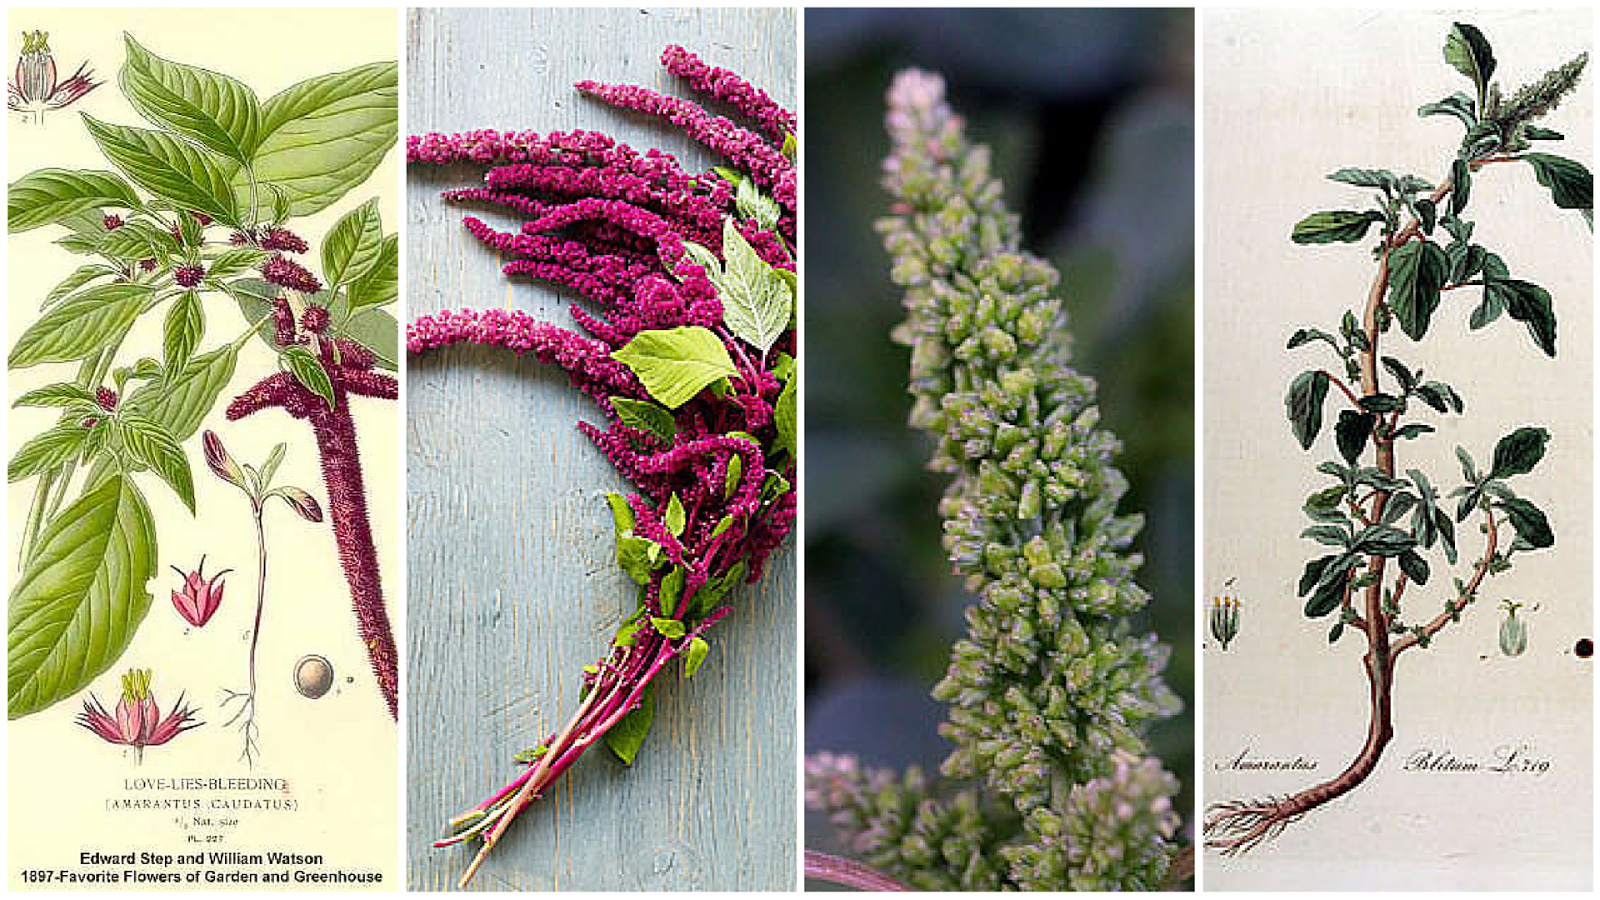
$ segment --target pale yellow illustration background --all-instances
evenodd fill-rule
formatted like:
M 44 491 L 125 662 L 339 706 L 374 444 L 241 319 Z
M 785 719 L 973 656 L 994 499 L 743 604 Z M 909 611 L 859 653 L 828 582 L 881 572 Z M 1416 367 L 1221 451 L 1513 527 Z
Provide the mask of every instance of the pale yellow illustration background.
M 324 854 L 327 868 L 382 871 L 381 889 L 398 889 L 398 729 L 387 713 L 358 635 L 330 524 L 312 525 L 274 499 L 267 512 L 268 588 L 258 653 L 259 760 L 253 771 L 240 759 L 241 737 L 219 705 L 222 689 L 243 689 L 255 595 L 255 536 L 248 501 L 206 469 L 198 434 L 185 443 L 196 486 L 198 517 L 194 519 L 166 485 L 148 476 L 137 479 L 157 522 L 159 565 L 150 612 L 124 656 L 90 687 L 109 709 L 120 696 L 119 674 L 134 666 L 154 669 L 153 690 L 164 714 L 184 691 L 206 725 L 146 751 L 143 762 L 74 725 L 80 696 L 8 724 L 9 884 L 19 888 L 22 868 L 77 867 L 79 852 L 281 851 Z M 103 84 L 67 110 L 46 114 L 44 127 L 8 116 L 8 183 L 41 166 L 111 169 L 83 128 L 78 111 L 118 124 L 145 125 L 116 87 L 126 29 L 156 55 L 230 74 L 251 86 L 261 100 L 305 78 L 399 57 L 397 11 L 276 8 L 268 10 L 10 10 L 7 20 L 7 60 L 16 60 L 22 30 L 46 30 L 63 80 L 86 58 Z M 296 812 L 244 812 L 221 844 L 188 844 L 173 812 L 109 812 L 107 800 L 144 794 L 125 790 L 125 778 L 248 777 L 287 778 Z M 259 465 L 276 441 L 289 444 L 277 483 L 297 485 L 328 504 L 310 426 L 273 408 L 231 424 L 222 415 L 228 400 L 277 368 L 273 353 L 253 339 L 240 354 L 234 379 L 202 427 L 216 430 L 237 460 Z M 352 401 L 389 615 L 400 633 L 399 403 L 357 397 Z M 36 318 L 45 292 L 83 261 L 50 243 L 63 229 L 45 226 L 8 241 L 7 346 Z M 371 178 L 319 215 L 290 224 L 313 248 L 306 261 L 315 269 L 321 235 L 338 217 L 372 196 L 380 196 L 385 231 L 397 231 L 401 210 L 398 176 L 402 147 L 394 147 Z M 223 605 L 204 629 L 191 628 L 173 609 L 169 593 L 180 581 L 168 565 L 190 570 L 205 553 L 207 574 L 230 566 Z M 303 699 L 290 682 L 293 663 L 307 652 L 325 655 L 335 668 L 335 688 L 318 701 Z M 204 351 L 237 337 L 248 327 L 231 298 L 206 293 Z M 34 485 L 31 480 L 8 487 L 7 571 L 14 582 L 18 539 Z M 146 315 L 126 341 L 119 366 L 145 354 L 160 357 L 161 315 Z M 50 410 L 8 411 L 7 455 L 55 420 Z M 74 373 L 71 365 L 47 365 L 9 373 L 6 397 Z
M 1323 179 L 1341 166 L 1385 168 L 1438 182 L 1459 141 L 1462 127 L 1451 117 L 1418 118 L 1417 107 L 1471 86 L 1441 59 L 1452 18 L 1443 14 L 1250 11 L 1203 15 L 1205 596 L 1231 592 L 1243 601 L 1239 636 L 1225 653 L 1208 637 L 1204 663 L 1203 803 L 1293 793 L 1338 774 L 1358 751 L 1368 726 L 1363 638 L 1351 630 L 1331 649 L 1325 637 L 1334 619 L 1306 620 L 1294 588 L 1304 563 L 1323 549 L 1301 538 L 1304 497 L 1327 484 L 1315 464 L 1335 456 L 1327 429 L 1309 454 L 1291 436 L 1282 401 L 1290 380 L 1304 369 L 1328 364 L 1321 344 L 1285 351 L 1285 341 L 1297 326 L 1335 330 L 1342 311 L 1362 303 L 1375 270 L 1364 243 L 1301 247 L 1288 241 L 1293 223 L 1317 209 L 1363 208 L 1370 192 Z M 1460 442 L 1483 464 L 1500 436 L 1522 425 L 1541 424 L 1553 434 L 1544 462 L 1513 486 L 1546 510 L 1558 540 L 1552 550 L 1520 554 L 1513 571 L 1491 579 L 1461 622 L 1399 660 L 1394 701 L 1395 738 L 1373 777 L 1355 791 L 1291 824 L 1277 839 L 1238 859 L 1204 853 L 1205 888 L 1579 888 L 1590 886 L 1592 829 L 1592 665 L 1572 653 L 1575 640 L 1592 636 L 1593 287 L 1591 233 L 1577 213 L 1556 209 L 1525 163 L 1488 166 L 1475 177 L 1467 217 L 1478 221 L 1473 240 L 1501 254 L 1515 276 L 1544 285 L 1556 300 L 1559 357 L 1550 360 L 1506 317 L 1475 333 L 1465 324 L 1481 290 L 1448 292 L 1421 346 L 1391 328 L 1383 350 L 1455 386 L 1466 402 L 1465 416 L 1425 417 L 1439 432 L 1401 446 L 1398 468 L 1420 467 L 1447 490 L 1460 482 L 1452 448 Z M 1500 64 L 1495 77 L 1511 90 L 1591 47 L 1591 11 L 1479 12 L 1464 18 L 1483 29 Z M 1520 743 L 1552 764 L 1545 776 L 1401 772 L 1405 757 L 1424 748 L 1478 758 Z M 1580 87 L 1545 123 L 1568 138 L 1539 148 L 1593 165 L 1593 62 Z M 1433 580 L 1404 600 L 1408 622 L 1436 614 L 1451 583 L 1482 551 L 1482 536 L 1471 523 L 1458 527 L 1462 564 L 1450 573 L 1435 553 Z M 1505 596 L 1531 604 L 1529 649 L 1519 658 L 1502 657 L 1495 642 Z M 1253 758 L 1315 758 L 1317 772 L 1233 773 L 1217 766 L 1247 748 Z

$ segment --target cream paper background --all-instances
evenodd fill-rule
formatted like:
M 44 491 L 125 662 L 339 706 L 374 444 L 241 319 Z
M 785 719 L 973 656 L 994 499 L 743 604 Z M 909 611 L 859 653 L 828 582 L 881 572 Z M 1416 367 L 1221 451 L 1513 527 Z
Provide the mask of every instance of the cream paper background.
M 1417 107 L 1471 86 L 1441 59 L 1449 14 L 1265 11 L 1207 13 L 1203 18 L 1205 598 L 1222 593 L 1230 576 L 1243 603 L 1239 636 L 1225 653 L 1207 637 L 1204 664 L 1203 803 L 1292 793 L 1339 773 L 1359 749 L 1368 725 L 1362 637 L 1350 631 L 1331 649 L 1325 639 L 1333 619 L 1306 620 L 1294 589 L 1303 564 L 1319 548 L 1296 537 L 1306 523 L 1300 503 L 1325 482 L 1314 465 L 1335 455 L 1326 428 L 1310 454 L 1299 450 L 1284 416 L 1283 397 L 1294 374 L 1325 361 L 1317 345 L 1286 352 L 1284 342 L 1298 325 L 1334 328 L 1343 309 L 1363 303 L 1374 270 L 1364 244 L 1297 246 L 1288 241 L 1292 224 L 1317 209 L 1358 208 L 1368 192 L 1322 178 L 1343 166 L 1387 168 L 1437 181 L 1458 143 L 1462 127 L 1451 117 L 1418 118 Z M 1591 632 L 1593 237 L 1577 213 L 1556 210 L 1526 164 L 1495 164 L 1475 176 L 1468 216 L 1479 221 L 1473 239 L 1500 253 L 1514 274 L 1550 289 L 1558 316 L 1558 358 L 1545 358 L 1520 324 L 1504 318 L 1476 333 L 1465 326 L 1481 291 L 1448 292 L 1421 347 L 1392 328 L 1384 350 L 1458 388 L 1467 415 L 1426 418 L 1440 431 L 1404 445 L 1398 467 L 1420 467 L 1447 489 L 1460 481 L 1452 447 L 1462 442 L 1482 465 L 1499 437 L 1522 424 L 1543 424 L 1553 435 L 1544 462 L 1514 486 L 1546 510 L 1558 539 L 1554 549 L 1522 555 L 1513 571 L 1492 579 L 1459 624 L 1401 658 L 1394 699 L 1395 737 L 1374 776 L 1347 796 L 1312 812 L 1270 843 L 1237 860 L 1204 853 L 1204 888 L 1585 888 L 1590 885 L 1592 830 L 1592 662 L 1576 660 L 1571 646 Z M 1500 63 L 1495 77 L 1512 90 L 1591 46 L 1591 11 L 1475 12 L 1466 19 L 1484 30 Z M 1405 756 L 1422 747 L 1481 757 L 1500 745 L 1525 742 L 1553 764 L 1543 777 L 1402 773 Z M 1549 150 L 1593 165 L 1593 62 L 1580 88 L 1545 123 L 1568 136 Z M 1506 596 L 1535 604 L 1526 654 L 1510 660 L 1497 651 L 1498 601 Z M 1316 773 L 1219 773 L 1216 765 L 1247 747 L 1257 759 L 1305 756 L 1321 761 Z M 1428 588 L 1406 594 L 1407 621 L 1436 614 L 1451 581 L 1439 554 Z M 1463 566 L 1482 552 L 1482 535 L 1471 523 L 1457 528 Z
M 248 635 L 255 606 L 255 540 L 248 502 L 206 469 L 198 435 L 186 442 L 200 513 L 193 519 L 170 489 L 150 476 L 138 479 L 158 525 L 159 573 L 147 586 L 155 596 L 147 617 L 124 656 L 89 688 L 111 709 L 120 695 L 120 673 L 133 666 L 154 668 L 153 690 L 165 714 L 184 690 L 206 724 L 146 753 L 143 764 L 73 724 L 78 696 L 8 724 L 8 883 L 20 888 L 22 868 L 77 866 L 79 851 L 284 851 L 324 854 L 327 867 L 382 871 L 384 889 L 399 889 L 398 729 L 386 712 L 357 633 L 330 526 L 308 524 L 276 500 L 267 511 L 268 591 L 258 655 L 260 758 L 253 772 L 241 761 L 238 729 L 221 727 L 220 689 L 245 687 Z M 111 169 L 83 128 L 77 111 L 120 124 L 145 125 L 117 89 L 125 28 L 159 56 L 228 73 L 250 85 L 261 100 L 302 79 L 399 56 L 397 10 L 278 9 L 241 11 L 211 9 L 15 10 L 7 14 L 7 60 L 16 60 L 22 30 L 45 29 L 63 79 L 85 58 L 104 84 L 66 110 L 46 114 L 44 128 L 8 115 L 8 182 L 43 166 Z M 221 844 L 188 844 L 170 812 L 107 812 L 106 799 L 125 795 L 125 777 L 271 777 L 288 779 L 298 812 L 244 812 Z M 276 368 L 272 354 L 256 339 L 241 352 L 234 380 L 202 427 L 216 429 L 235 458 L 258 465 L 276 441 L 289 444 L 277 483 L 301 486 L 327 505 L 310 426 L 274 409 L 228 424 L 221 411 L 230 398 Z M 399 404 L 357 397 L 354 404 L 371 515 L 391 619 L 400 624 Z M 46 226 L 8 240 L 7 346 L 38 316 L 39 299 L 82 260 L 50 244 L 63 230 Z M 381 195 L 386 231 L 400 222 L 399 145 L 368 180 L 324 212 L 291 225 L 312 245 L 312 269 L 321 235 L 337 218 L 372 195 Z M 209 573 L 230 566 L 223 605 L 204 629 L 192 629 L 175 612 L 168 596 L 180 579 L 167 566 L 191 569 L 204 552 Z M 316 702 L 300 697 L 291 685 L 291 666 L 306 652 L 324 654 L 335 666 L 335 689 Z M 229 297 L 207 294 L 204 351 L 239 335 L 247 326 Z M 6 573 L 14 581 L 16 549 L 32 491 L 32 480 L 9 486 Z M 131 332 L 118 363 L 160 353 L 161 315 L 151 313 Z M 54 419 L 48 409 L 7 412 L 7 456 Z M 74 373 L 76 367 L 63 363 L 9 372 L 6 397 Z

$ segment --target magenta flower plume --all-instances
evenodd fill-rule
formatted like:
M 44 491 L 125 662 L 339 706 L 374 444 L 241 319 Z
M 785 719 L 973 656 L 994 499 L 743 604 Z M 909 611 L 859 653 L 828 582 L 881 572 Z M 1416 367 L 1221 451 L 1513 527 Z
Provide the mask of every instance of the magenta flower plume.
M 182 695 L 169 714 L 163 718 L 154 695 L 150 689 L 152 674 L 150 669 L 131 669 L 122 676 L 122 695 L 114 714 L 108 712 L 92 692 L 76 722 L 108 743 L 134 747 L 136 761 L 142 762 L 143 748 L 165 744 L 181 733 L 204 724 L 194 719 L 197 710 L 188 707 Z
M 222 603 L 224 586 L 220 579 L 233 570 L 227 569 L 219 571 L 208 582 L 203 575 L 204 555 L 195 571 L 186 574 L 176 567 L 171 567 L 183 581 L 182 588 L 171 592 L 172 601 L 179 614 L 194 627 L 204 627 Z
M 309 249 L 306 241 L 292 232 L 277 226 L 268 226 L 260 242 L 261 249 L 281 251 L 303 254 Z
M 304 293 L 316 293 L 323 287 L 316 277 L 301 264 L 279 254 L 272 257 L 262 264 L 260 271 L 265 280 L 274 284 Z
M 580 421 L 577 426 L 638 490 L 632 497 L 609 497 L 618 533 L 618 562 L 640 586 L 641 608 L 612 646 L 585 674 L 586 697 L 565 727 L 548 737 L 516 778 L 454 821 L 441 847 L 483 837 L 483 846 L 462 879 L 463 887 L 515 817 L 640 705 L 654 678 L 675 658 L 691 673 L 708 645 L 701 636 L 731 610 L 723 600 L 740 581 L 754 581 L 794 526 L 797 470 L 790 417 L 786 433 L 778 412 L 793 396 L 794 329 L 753 333 L 748 309 L 782 291 L 795 267 L 796 173 L 782 146 L 795 133 L 796 117 L 731 72 L 710 67 L 674 46 L 661 57 L 667 69 L 757 124 L 757 132 L 712 115 L 694 103 L 638 87 L 580 83 L 577 88 L 618 106 L 660 116 L 727 159 L 738 174 L 689 173 L 668 152 L 640 152 L 593 132 L 471 132 L 408 138 L 408 164 L 474 163 L 490 167 L 481 183 L 443 192 L 447 201 L 495 207 L 523 216 L 521 228 L 502 232 L 471 215 L 463 218 L 467 232 L 499 255 L 506 275 L 534 278 L 575 291 L 594 305 L 569 310 L 581 334 L 512 310 L 460 310 L 420 316 L 407 327 L 407 349 L 412 355 L 463 343 L 507 348 L 558 366 L 605 414 L 605 427 Z M 630 362 L 640 346 L 679 339 L 695 342 L 711 360 L 727 359 L 725 376 L 676 392 Z M 624 559 L 640 547 L 648 558 Z

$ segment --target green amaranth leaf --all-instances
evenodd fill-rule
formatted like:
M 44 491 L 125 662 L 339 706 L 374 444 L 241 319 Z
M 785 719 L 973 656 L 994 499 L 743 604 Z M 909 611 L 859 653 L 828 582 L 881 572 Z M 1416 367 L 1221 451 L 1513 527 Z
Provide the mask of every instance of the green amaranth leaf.
M 604 734 L 605 743 L 623 763 L 631 766 L 650 729 L 655 710 L 654 687 L 652 683 L 644 689 L 640 699 L 639 706 L 626 715 Z
M 98 278 L 118 274 L 115 268 L 101 264 L 86 264 L 75 270 L 53 288 L 42 301 L 41 307 L 46 308 L 88 283 Z
M 8 368 L 22 368 L 44 363 L 76 361 L 122 339 L 142 310 L 153 288 L 149 285 L 113 283 L 90 288 L 54 306 L 23 332 L 12 349 L 8 361 Z
M 676 640 L 683 637 L 686 632 L 684 624 L 679 620 L 668 618 L 652 617 L 650 620 L 653 628 L 664 637 L 670 640 Z
M 234 277 L 254 268 L 270 256 L 268 252 L 247 248 L 236 248 L 225 251 L 204 264 L 206 277 L 218 280 Z
M 310 78 L 288 88 L 264 102 L 258 143 L 251 157 L 256 179 L 283 191 L 287 195 L 287 215 L 306 216 L 321 211 L 367 180 L 397 138 L 398 92 L 398 65 L 394 62 L 377 62 L 342 72 Z M 239 195 L 248 196 L 250 179 L 242 167 L 233 176 L 233 188 Z
M 180 375 L 204 334 L 204 313 L 198 294 L 191 289 L 180 295 L 169 309 L 164 321 L 164 332 L 163 347 L 165 371 L 170 375 Z
M 26 441 L 8 463 L 8 482 L 15 482 L 53 470 L 77 456 L 82 449 L 88 430 L 75 421 L 55 426 Z
M 230 344 L 192 358 L 180 374 L 164 381 L 150 381 L 133 391 L 122 404 L 130 411 L 135 411 L 160 426 L 178 442 L 186 440 L 196 432 L 233 376 L 237 359 L 236 349 Z
M 1498 440 L 1494 453 L 1492 465 L 1488 478 L 1499 479 L 1530 472 L 1543 458 L 1550 435 L 1546 429 L 1535 427 L 1522 427 Z
M 146 221 L 138 220 L 126 223 L 122 227 L 107 233 L 98 241 L 97 252 L 131 263 L 138 260 L 153 258 L 163 264 L 180 249 L 178 244 L 171 234 Z
M 699 636 L 690 640 L 684 656 L 684 679 L 691 678 L 701 665 L 709 653 L 709 644 Z
M 777 427 L 778 435 L 773 449 L 778 452 L 788 452 L 793 457 L 798 457 L 797 431 L 797 379 L 791 377 L 780 394 L 774 408 L 774 419 Z
M 347 291 L 350 307 L 357 310 L 386 304 L 398 299 L 398 234 L 392 234 L 383 239 L 378 258 L 367 272 L 351 284 Z
M 56 222 L 71 214 L 103 206 L 128 208 L 139 205 L 139 198 L 130 186 L 114 173 L 106 171 L 83 171 L 54 168 L 47 168 L 31 172 L 8 186 L 8 232 L 17 233 Z
M 1470 128 L 1477 123 L 1474 100 L 1463 92 L 1457 92 L 1439 101 L 1421 106 L 1418 110 L 1418 115 L 1424 117 L 1432 115 L 1449 115 L 1458 119 L 1465 127 Z
M 1592 175 L 1587 168 L 1578 162 L 1561 156 L 1539 153 L 1529 153 L 1520 157 L 1531 165 L 1540 184 L 1550 189 L 1553 202 L 1558 208 L 1587 210 L 1592 208 Z
M 1536 549 L 1547 548 L 1554 545 L 1554 534 L 1544 513 L 1536 506 L 1528 501 L 1520 499 L 1509 499 L 1499 502 L 1499 506 L 1506 514 L 1518 536 L 1524 541 Z
M 1445 61 L 1463 75 L 1473 81 L 1481 102 L 1496 67 L 1496 62 L 1488 41 L 1479 29 L 1470 24 L 1454 23 L 1442 51 Z
M 643 430 L 662 442 L 670 445 L 676 434 L 676 425 L 670 412 L 658 404 L 648 401 L 641 401 L 623 397 L 611 397 L 610 401 L 622 424 L 628 427 Z
M 639 379 L 651 396 L 670 409 L 678 408 L 712 383 L 737 373 L 723 343 L 712 331 L 699 326 L 680 326 L 671 329 L 644 331 L 637 334 L 622 348 L 612 354 L 612 358 L 626 365 Z
M 189 509 L 191 513 L 195 512 L 194 488 L 191 469 L 185 453 L 170 432 L 152 420 L 131 412 L 120 417 L 125 445 L 136 461 L 148 467 L 172 488 Z
M 335 399 L 331 379 L 320 359 L 304 347 L 294 346 L 283 349 L 280 356 L 290 372 L 300 384 L 320 396 L 328 405 L 330 409 L 335 408 Z
M 60 512 L 42 532 L 22 574 L 10 594 L 8 642 L 8 717 L 14 719 L 39 711 L 82 690 L 120 658 L 149 609 L 152 597 L 144 588 L 157 566 L 156 526 L 141 494 L 125 476 L 113 475 Z
M 1372 432 L 1376 419 L 1375 415 L 1369 411 L 1359 413 L 1349 410 L 1341 410 L 1335 428 L 1336 443 L 1341 454 L 1347 461 L 1353 464 L 1359 459 Z
M 238 225 L 238 216 L 234 193 L 229 185 L 227 175 L 204 151 L 164 133 L 101 122 L 84 113 L 82 117 L 87 128 L 105 155 L 137 185 L 180 208 L 202 212 L 226 224 Z
M 1317 370 L 1304 372 L 1293 381 L 1285 400 L 1286 412 L 1294 433 L 1303 449 L 1309 449 L 1321 427 L 1323 407 L 1329 384 L 1327 373 Z
M 1441 291 L 1448 278 L 1449 261 L 1442 247 L 1431 241 L 1422 240 L 1408 243 L 1390 253 L 1390 281 L 1388 302 L 1405 334 L 1415 340 L 1420 340 L 1425 334 L 1433 314 L 1440 302 Z
M 373 198 L 341 217 L 323 239 L 321 253 L 323 273 L 329 289 L 361 279 L 378 263 L 384 246 L 384 239 L 377 197 Z
M 770 231 L 776 229 L 781 213 L 781 208 L 776 201 L 762 193 L 750 179 L 740 181 L 736 189 L 736 210 L 741 218 L 754 220 L 763 229 Z
M 671 496 L 666 510 L 663 517 L 663 524 L 674 537 L 681 536 L 686 526 L 686 510 L 675 491 Z
M 66 407 L 81 403 L 96 403 L 95 393 L 80 384 L 67 382 L 48 385 L 26 392 L 13 403 L 13 407 Z
M 126 59 L 118 80 L 124 94 L 139 113 L 153 123 L 191 139 L 218 153 L 242 163 L 247 162 L 257 141 L 260 124 L 260 107 L 254 92 L 238 80 L 216 72 L 163 59 L 144 48 L 130 35 L 125 33 Z
M 607 493 L 606 499 L 613 518 L 615 533 L 619 536 L 631 534 L 635 519 L 631 506 L 623 495 L 616 493 Z
M 1293 243 L 1310 244 L 1340 242 L 1353 243 L 1363 239 L 1373 223 L 1383 221 L 1383 214 L 1373 211 L 1334 210 L 1314 213 L 1296 224 L 1291 234 Z
M 787 283 L 774 272 L 736 228 L 731 218 L 724 221 L 723 254 L 727 262 L 725 271 L 717 285 L 724 312 L 724 320 L 730 331 L 765 354 L 788 327 L 794 297 Z
M 1516 279 L 1501 279 L 1487 282 L 1485 288 L 1485 305 L 1489 304 L 1492 297 L 1495 309 L 1503 309 L 1512 319 L 1523 322 L 1536 345 L 1550 357 L 1556 356 L 1557 325 L 1551 295 L 1539 285 Z

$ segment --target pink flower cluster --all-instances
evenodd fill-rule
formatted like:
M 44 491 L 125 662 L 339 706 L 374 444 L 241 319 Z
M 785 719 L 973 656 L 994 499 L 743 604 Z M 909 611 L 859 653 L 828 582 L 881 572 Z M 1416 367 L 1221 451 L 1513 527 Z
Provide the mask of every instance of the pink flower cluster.
M 697 91 L 708 94 L 732 106 L 745 116 L 757 122 L 766 133 L 776 141 L 782 142 L 786 136 L 798 132 L 797 118 L 793 112 L 782 108 L 764 91 L 756 88 L 729 70 L 708 65 L 680 46 L 670 45 L 662 53 L 661 62 L 671 74 L 685 80 Z
M 263 263 L 260 270 L 264 279 L 274 284 L 304 293 L 313 294 L 322 289 L 322 284 L 310 271 L 300 264 L 280 254 L 276 254 Z

